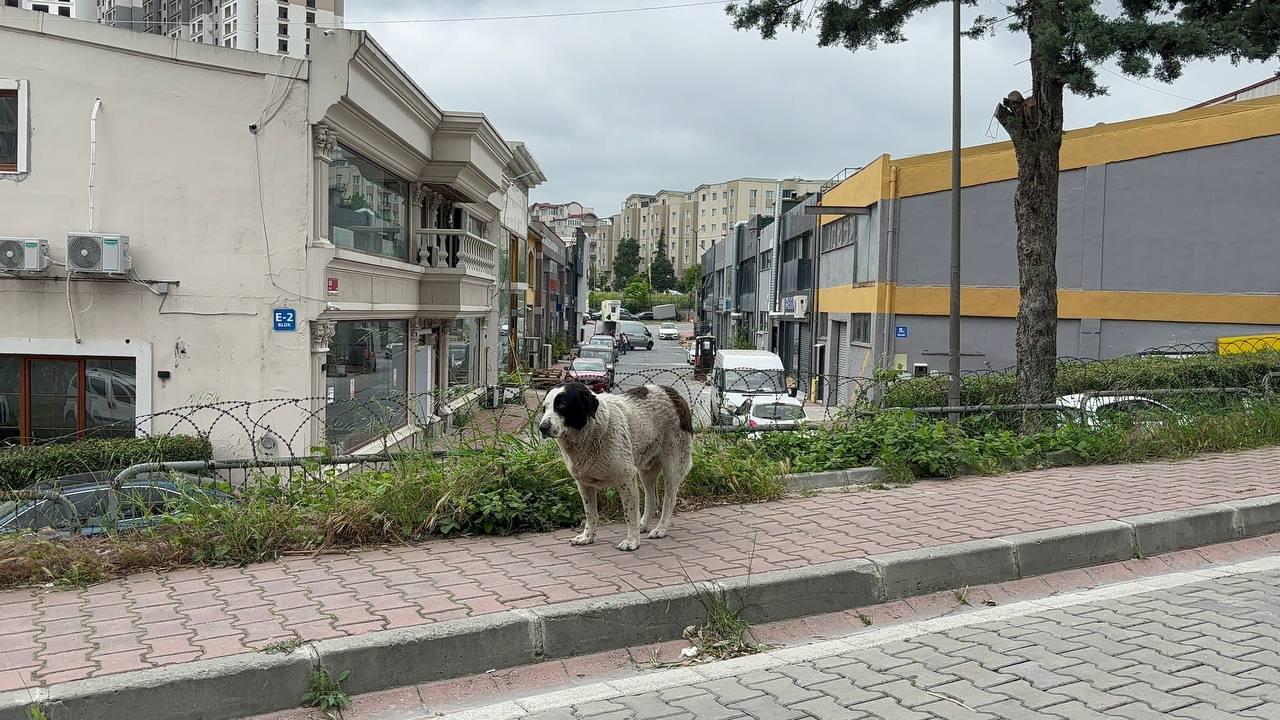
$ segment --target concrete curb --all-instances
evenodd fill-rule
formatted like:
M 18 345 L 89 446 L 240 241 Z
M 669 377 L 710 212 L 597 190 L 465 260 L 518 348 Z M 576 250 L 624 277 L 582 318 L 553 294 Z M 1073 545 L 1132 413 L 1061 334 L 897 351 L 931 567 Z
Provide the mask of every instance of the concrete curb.
M 800 473 L 785 475 L 784 480 L 788 488 L 793 491 L 814 490 L 857 486 L 870 484 L 887 479 L 884 471 L 876 467 L 864 467 L 809 473 Z
M 721 600 L 755 624 L 857 608 L 929 592 L 1011 580 L 1280 532 L 1280 494 L 1179 510 L 880 555 L 755 575 L 624 594 L 318 642 L 282 656 L 254 653 L 64 683 L 32 691 L 0 694 L 0 720 L 26 720 L 25 707 L 39 701 L 50 706 L 52 720 L 225 720 L 298 707 L 307 685 L 307 672 L 318 663 L 335 676 L 350 669 L 344 691 L 363 693 L 477 673 L 494 669 L 678 638 L 684 628 L 704 620 L 708 596 Z

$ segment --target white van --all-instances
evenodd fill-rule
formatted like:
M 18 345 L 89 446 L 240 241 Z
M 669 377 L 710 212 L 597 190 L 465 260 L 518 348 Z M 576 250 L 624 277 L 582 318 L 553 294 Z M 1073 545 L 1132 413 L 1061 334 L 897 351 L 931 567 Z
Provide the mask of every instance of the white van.
M 760 350 L 718 350 L 715 356 L 711 378 L 713 387 L 711 415 L 717 424 L 732 424 L 734 417 L 748 398 L 774 400 L 791 395 L 788 391 L 783 363 L 777 354 Z

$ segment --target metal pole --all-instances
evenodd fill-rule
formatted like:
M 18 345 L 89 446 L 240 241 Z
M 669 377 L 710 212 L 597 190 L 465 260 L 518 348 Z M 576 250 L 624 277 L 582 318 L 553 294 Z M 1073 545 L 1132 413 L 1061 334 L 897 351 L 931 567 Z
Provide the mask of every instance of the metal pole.
M 961 0 L 953 0 L 952 137 L 951 247 L 949 339 L 949 377 L 948 406 L 959 406 L 961 395 L 960 370 L 961 222 Z M 957 412 L 948 417 L 953 422 L 959 422 L 960 416 Z

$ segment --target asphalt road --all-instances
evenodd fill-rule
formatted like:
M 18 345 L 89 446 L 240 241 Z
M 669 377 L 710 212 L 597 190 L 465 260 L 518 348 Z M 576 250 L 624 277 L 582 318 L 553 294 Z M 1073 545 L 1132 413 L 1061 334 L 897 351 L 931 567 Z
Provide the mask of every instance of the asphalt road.
M 710 395 L 704 383 L 693 379 L 693 367 L 687 361 L 687 351 L 678 340 L 658 340 L 658 331 L 661 321 L 645 322 L 653 336 L 654 346 L 652 350 L 634 349 L 621 357 L 615 368 L 617 380 L 616 393 L 648 383 L 673 387 L 689 398 L 694 409 L 696 420 L 704 422 L 709 417 Z M 682 337 L 690 334 L 694 328 L 691 322 L 677 322 L 676 326 Z M 595 329 L 588 325 L 588 336 Z

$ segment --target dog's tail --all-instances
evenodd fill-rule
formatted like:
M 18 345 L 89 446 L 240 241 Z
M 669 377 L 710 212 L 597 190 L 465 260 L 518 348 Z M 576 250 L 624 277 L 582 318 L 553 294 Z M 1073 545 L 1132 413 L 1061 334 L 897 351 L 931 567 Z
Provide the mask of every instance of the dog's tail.
M 679 425 L 681 430 L 692 435 L 694 431 L 692 423 L 692 415 L 689 403 L 683 395 L 676 390 L 670 387 L 664 386 L 662 389 L 670 399 L 673 405 L 679 421 Z

